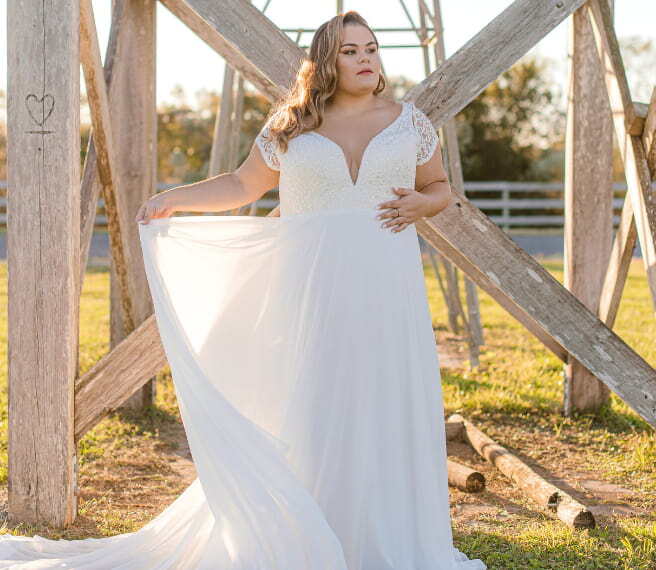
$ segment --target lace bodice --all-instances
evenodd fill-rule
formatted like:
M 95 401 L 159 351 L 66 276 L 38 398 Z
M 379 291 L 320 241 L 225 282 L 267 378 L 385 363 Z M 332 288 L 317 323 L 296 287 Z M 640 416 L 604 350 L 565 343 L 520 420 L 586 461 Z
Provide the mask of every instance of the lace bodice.
M 285 216 L 309 211 L 353 207 L 376 207 L 378 203 L 397 197 L 391 187 L 414 188 L 416 167 L 428 161 L 432 156 L 439 141 L 437 133 L 427 116 L 411 102 L 402 101 L 401 112 L 394 121 L 371 138 L 363 153 L 357 178 L 353 181 L 343 150 L 335 141 L 314 131 L 308 131 L 289 140 L 287 152 L 280 152 L 273 141 L 268 139 L 268 128 L 272 118 L 263 127 L 255 139 L 265 161 L 270 168 L 280 172 L 279 181 L 280 215 Z

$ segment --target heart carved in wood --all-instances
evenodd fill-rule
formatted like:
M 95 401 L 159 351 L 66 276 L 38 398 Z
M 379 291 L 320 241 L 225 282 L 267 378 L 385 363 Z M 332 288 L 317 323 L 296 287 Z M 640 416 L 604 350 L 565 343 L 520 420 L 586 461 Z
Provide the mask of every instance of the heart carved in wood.
M 44 96 L 39 98 L 34 94 L 28 94 L 25 101 L 28 112 L 30 116 L 39 126 L 43 126 L 44 124 L 51 114 L 54 108 L 54 97 L 50 94 L 44 94 Z

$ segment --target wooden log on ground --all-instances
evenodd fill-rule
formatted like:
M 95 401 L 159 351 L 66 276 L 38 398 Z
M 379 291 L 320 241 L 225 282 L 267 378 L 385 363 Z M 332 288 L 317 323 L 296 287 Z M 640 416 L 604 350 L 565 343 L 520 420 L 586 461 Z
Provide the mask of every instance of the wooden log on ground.
M 450 419 L 445 422 L 446 441 L 465 441 L 464 423 L 456 418 L 452 420 Z
M 596 523 L 591 511 L 568 494 L 543 478 L 520 459 L 480 430 L 460 415 L 455 414 L 449 417 L 448 421 L 462 421 L 465 429 L 466 438 L 478 453 L 496 467 L 513 482 L 529 497 L 541 506 L 555 512 L 559 519 L 574 528 L 593 528 Z
M 483 474 L 467 466 L 461 464 L 451 459 L 447 459 L 448 477 L 449 484 L 456 487 L 462 491 L 471 493 L 480 492 L 485 489 L 485 478 Z

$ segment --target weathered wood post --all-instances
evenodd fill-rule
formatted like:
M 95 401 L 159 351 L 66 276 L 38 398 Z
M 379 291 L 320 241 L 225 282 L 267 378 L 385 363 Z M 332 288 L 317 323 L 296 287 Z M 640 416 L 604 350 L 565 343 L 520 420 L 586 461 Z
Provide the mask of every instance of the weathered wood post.
M 564 284 L 591 312 L 598 312 L 604 277 L 610 256 L 613 237 L 612 179 L 613 169 L 613 122 L 604 80 L 600 69 L 593 31 L 587 13 L 587 8 L 583 7 L 572 14 L 569 20 L 569 82 L 565 172 Z M 610 398 L 610 389 L 570 354 L 564 366 L 564 414 L 569 415 L 575 410 L 596 410 Z
M 8 298 L 9 452 L 8 508 L 10 521 L 45 522 L 59 526 L 71 523 L 76 516 L 76 453 L 74 441 L 73 397 L 78 358 L 80 223 L 80 119 L 79 0 L 25 0 L 9 3 L 7 19 L 8 39 Z
M 131 274 L 134 287 L 132 300 L 136 327 L 154 312 L 145 274 L 137 225 L 133 219 L 139 207 L 147 198 L 155 193 L 157 161 L 157 122 L 155 84 L 155 20 L 156 0 L 113 0 L 113 10 L 118 1 L 124 2 L 125 16 L 121 24 L 127 28 L 122 35 L 121 58 L 114 72 L 113 82 L 117 82 L 116 91 L 117 97 L 110 99 L 112 123 L 118 161 L 116 168 L 121 184 L 118 191 L 124 192 L 125 211 L 120 213 L 123 230 L 130 245 L 128 270 Z M 111 331 L 109 345 L 113 348 L 133 331 L 124 330 L 115 262 L 111 257 L 110 268 Z M 124 402 L 123 407 L 137 409 L 152 403 L 155 395 L 155 382 L 153 378 Z

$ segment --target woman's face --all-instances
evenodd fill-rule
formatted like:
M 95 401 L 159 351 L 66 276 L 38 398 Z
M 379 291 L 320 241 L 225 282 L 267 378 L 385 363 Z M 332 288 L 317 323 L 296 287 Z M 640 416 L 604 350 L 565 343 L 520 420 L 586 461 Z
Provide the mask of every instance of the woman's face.
M 336 64 L 338 76 L 338 84 L 337 88 L 354 94 L 359 94 L 371 92 L 378 86 L 381 69 L 381 63 L 377 43 L 369 30 L 362 25 L 348 24 L 343 29 L 343 34 Z M 372 71 L 362 72 L 367 69 Z

